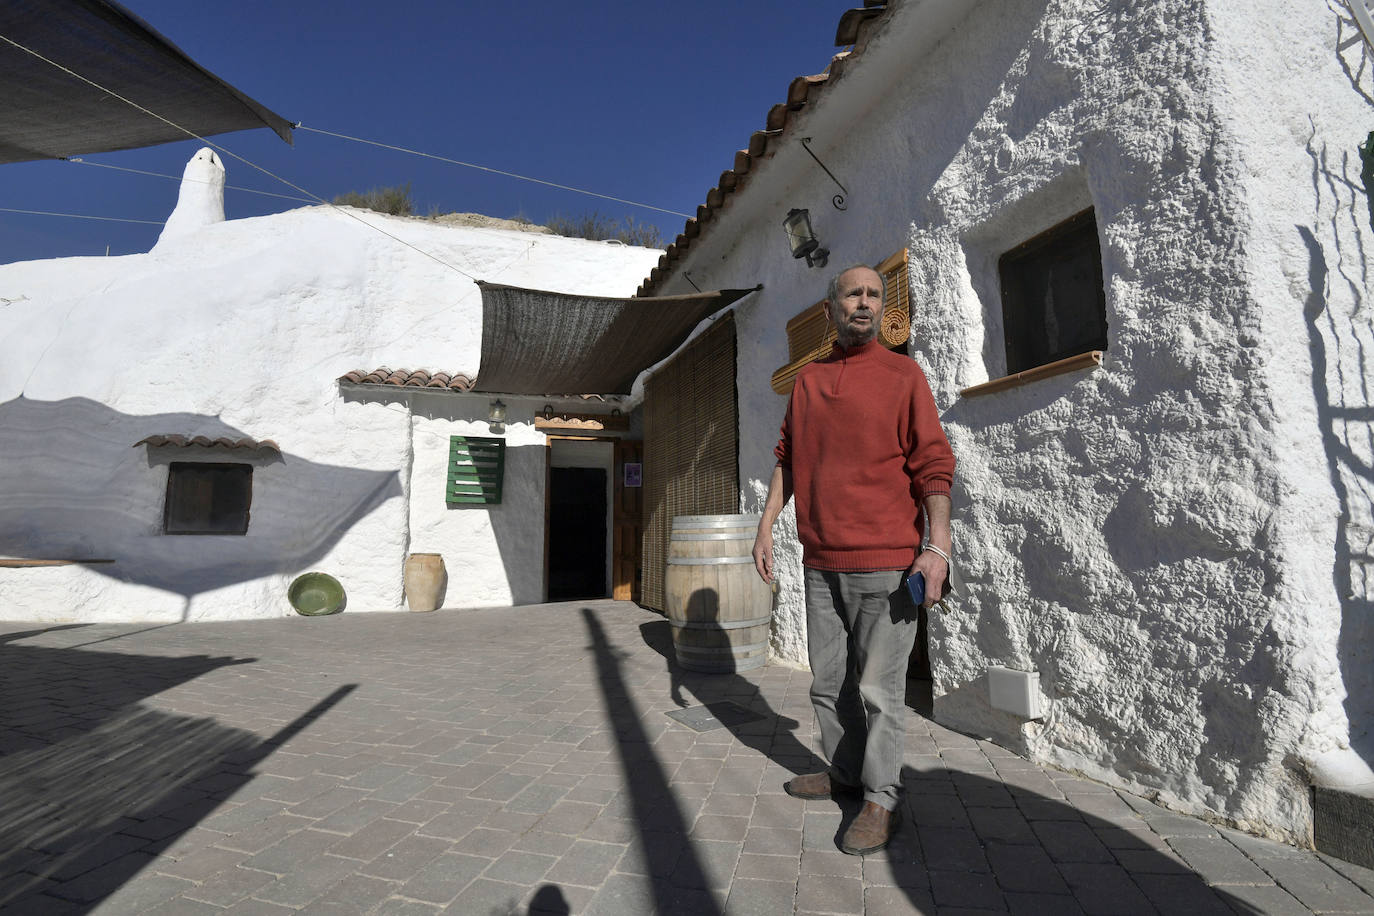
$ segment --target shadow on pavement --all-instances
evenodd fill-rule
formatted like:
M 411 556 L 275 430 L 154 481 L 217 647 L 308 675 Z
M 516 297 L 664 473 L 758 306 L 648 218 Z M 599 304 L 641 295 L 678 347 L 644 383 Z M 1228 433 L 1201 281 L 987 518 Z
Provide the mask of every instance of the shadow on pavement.
M 739 673 L 704 673 L 689 671 L 678 663 L 673 644 L 670 621 L 661 619 L 641 624 L 640 629 L 645 644 L 664 657 L 670 677 L 672 699 L 681 707 L 689 706 L 682 693 L 684 687 L 704 705 L 729 700 L 763 716 L 760 720 L 740 723 L 722 715 L 721 720 L 740 743 L 759 752 L 778 765 L 796 774 L 825 770 L 826 763 L 795 737 L 798 722 L 773 710 L 754 683 Z
M 639 911 L 718 916 L 721 910 L 710 893 L 707 873 L 689 838 L 690 827 L 669 787 L 667 776 L 651 745 L 621 671 L 620 660 L 628 656 L 613 647 L 594 611 L 584 607 L 582 611 L 595 656 L 598 684 L 602 692 L 608 717 L 616 735 L 615 743 L 630 796 L 633 818 L 639 832 L 639 840 L 651 877 L 652 900 Z
M 1019 758 L 1005 758 L 1012 762 L 1007 771 L 986 776 L 957 769 L 943 762 L 927 770 L 904 766 L 900 824 L 888 849 L 865 857 L 864 878 L 871 891 L 897 898 L 888 905 L 930 912 L 953 910 L 1079 914 L 1254 914 L 1301 909 L 1299 904 L 1276 886 L 1244 883 L 1267 880 L 1257 866 L 1206 823 L 1182 817 L 1137 800 L 1143 814 L 1105 786 L 1085 782 L 1091 793 L 1069 802 L 1049 797 L 1030 787 L 1052 783 L 1039 768 Z M 1210 887 L 1146 821 L 1154 815 L 1191 835 L 1174 840 L 1213 862 L 1228 861 L 1237 873 L 1237 886 Z M 804 839 L 808 848 L 834 850 L 863 803 L 860 798 L 838 798 L 826 835 Z
M 222 667 L 253 660 L 199 656 L 176 658 L 14 645 L 14 639 L 33 634 L 10 634 L 0 646 L 0 773 L 0 908 L 44 912 L 89 912 L 253 777 L 252 768 L 349 694 L 355 686 L 342 686 L 268 739 L 203 718 L 168 713 L 141 705 L 139 700 Z

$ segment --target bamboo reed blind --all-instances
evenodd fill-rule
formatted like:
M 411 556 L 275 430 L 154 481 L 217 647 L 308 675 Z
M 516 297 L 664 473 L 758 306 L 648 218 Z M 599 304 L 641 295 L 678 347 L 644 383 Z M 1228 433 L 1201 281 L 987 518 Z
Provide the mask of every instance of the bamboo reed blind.
M 683 515 L 735 514 L 738 510 L 738 416 L 736 392 L 736 342 L 733 315 L 726 315 L 647 381 L 645 389 L 642 563 L 642 605 L 665 611 L 664 580 L 672 517 Z
M 824 312 L 822 301 L 807 308 L 788 321 L 786 326 L 789 348 L 789 362 L 774 372 L 771 381 L 772 390 L 781 395 L 790 394 L 798 371 L 808 363 L 828 355 L 837 333 Z M 907 270 L 908 250 L 903 248 L 873 268 L 884 276 L 886 289 L 883 314 L 878 335 L 883 345 L 893 349 L 907 343 L 910 331 L 909 283 Z

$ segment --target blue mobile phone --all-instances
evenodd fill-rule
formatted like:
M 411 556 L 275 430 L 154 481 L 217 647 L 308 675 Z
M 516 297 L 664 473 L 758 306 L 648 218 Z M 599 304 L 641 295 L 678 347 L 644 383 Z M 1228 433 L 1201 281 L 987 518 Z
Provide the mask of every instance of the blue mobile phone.
M 925 596 L 925 581 L 923 573 L 918 572 L 908 577 L 907 582 L 907 587 L 914 604 L 918 606 L 923 604 Z

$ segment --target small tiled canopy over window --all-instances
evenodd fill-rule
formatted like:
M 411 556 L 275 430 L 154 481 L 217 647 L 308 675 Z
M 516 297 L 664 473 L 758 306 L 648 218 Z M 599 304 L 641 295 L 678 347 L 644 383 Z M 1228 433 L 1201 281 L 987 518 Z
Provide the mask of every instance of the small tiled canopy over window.
M 209 535 L 222 534 L 243 535 L 248 530 L 252 488 L 252 465 L 236 463 L 173 462 L 169 466 L 168 482 L 164 518 L 164 533 Z
M 501 504 L 503 479 L 505 441 L 500 438 L 463 436 L 451 436 L 446 493 L 446 504 L 451 507 Z
M 1082 354 L 1107 349 L 1107 328 L 1101 257 L 1093 209 L 1086 210 L 1005 253 L 999 260 L 1008 376 Z

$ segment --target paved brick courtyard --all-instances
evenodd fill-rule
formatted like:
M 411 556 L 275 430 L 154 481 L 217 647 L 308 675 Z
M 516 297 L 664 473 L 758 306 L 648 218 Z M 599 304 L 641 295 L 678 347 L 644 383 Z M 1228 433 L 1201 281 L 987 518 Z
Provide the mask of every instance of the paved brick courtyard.
M 838 837 L 857 805 L 791 799 L 780 787 L 791 774 L 816 768 L 807 674 L 779 666 L 719 677 L 677 670 L 666 621 L 631 604 L 601 600 L 509 609 L 170 625 L 0 625 L 0 909 L 7 913 L 240 913 L 681 914 L 1122 913 L 1374 913 L 1374 872 L 1318 854 L 1248 837 L 1032 763 L 911 714 L 902 830 L 890 850 L 860 860 L 838 852 Z

